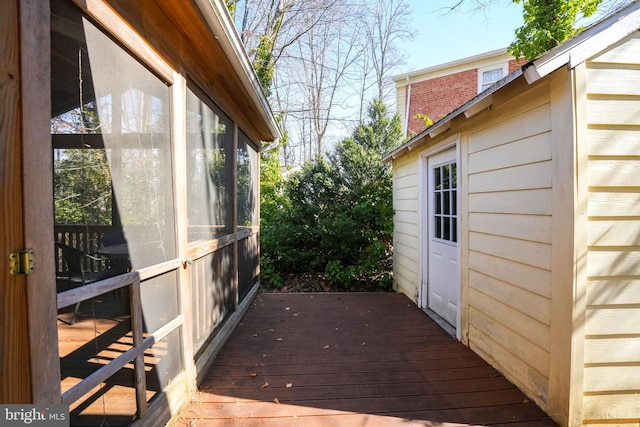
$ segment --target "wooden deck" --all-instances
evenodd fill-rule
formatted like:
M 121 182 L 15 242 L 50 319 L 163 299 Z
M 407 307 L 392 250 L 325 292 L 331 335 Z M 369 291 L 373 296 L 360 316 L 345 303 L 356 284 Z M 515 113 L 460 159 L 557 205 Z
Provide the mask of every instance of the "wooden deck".
M 495 370 L 466 347 L 452 338 L 403 295 L 394 293 L 330 294 L 263 294 L 258 295 L 242 322 L 222 350 L 204 379 L 197 396 L 178 422 L 178 426 L 451 426 L 483 425 L 532 427 L 557 425 Z

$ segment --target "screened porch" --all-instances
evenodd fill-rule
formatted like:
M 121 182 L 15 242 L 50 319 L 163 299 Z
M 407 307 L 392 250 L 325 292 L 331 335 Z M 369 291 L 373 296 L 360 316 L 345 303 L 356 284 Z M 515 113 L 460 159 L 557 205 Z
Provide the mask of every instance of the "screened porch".
M 107 10 L 84 10 L 69 0 L 51 1 L 51 118 L 53 217 L 58 316 L 57 321 L 62 400 L 71 406 L 71 425 L 126 425 L 137 420 L 149 425 L 170 418 L 170 412 L 184 404 L 194 387 L 198 370 L 206 363 L 219 331 L 258 282 L 258 144 L 213 101 L 211 94 L 194 80 L 149 64 L 163 63 L 162 57 L 141 58 L 103 28 L 119 18 Z M 123 36 L 135 39 L 135 33 Z

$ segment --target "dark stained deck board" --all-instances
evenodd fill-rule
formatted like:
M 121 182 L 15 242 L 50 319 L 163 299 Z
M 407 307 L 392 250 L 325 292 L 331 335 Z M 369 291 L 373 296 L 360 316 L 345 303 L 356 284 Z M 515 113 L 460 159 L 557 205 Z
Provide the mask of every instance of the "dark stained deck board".
M 402 294 L 391 293 L 271 294 L 264 293 L 259 295 L 209 370 L 193 402 L 176 425 L 219 426 L 429 426 L 483 425 L 528 427 L 557 426 L 554 422 L 512 384 L 468 348 L 451 337 Z

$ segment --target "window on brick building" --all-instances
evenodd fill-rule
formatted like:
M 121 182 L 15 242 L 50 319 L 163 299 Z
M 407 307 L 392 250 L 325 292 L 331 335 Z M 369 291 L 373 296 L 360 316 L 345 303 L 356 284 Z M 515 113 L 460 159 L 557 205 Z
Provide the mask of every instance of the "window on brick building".
M 508 66 L 509 65 L 505 64 L 501 66 L 496 66 L 484 68 L 478 70 L 478 94 L 488 88 L 502 78 L 507 74 Z

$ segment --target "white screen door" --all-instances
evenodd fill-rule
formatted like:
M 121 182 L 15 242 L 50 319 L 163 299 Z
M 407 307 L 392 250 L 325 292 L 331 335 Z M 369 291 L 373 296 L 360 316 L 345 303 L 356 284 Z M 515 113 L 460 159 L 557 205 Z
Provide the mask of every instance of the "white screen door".
M 424 229 L 429 233 L 422 238 L 427 240 L 427 306 L 456 328 L 458 309 L 459 286 L 458 279 L 458 261 L 457 178 L 456 148 L 429 157 L 427 164 L 428 196 L 425 223 Z

